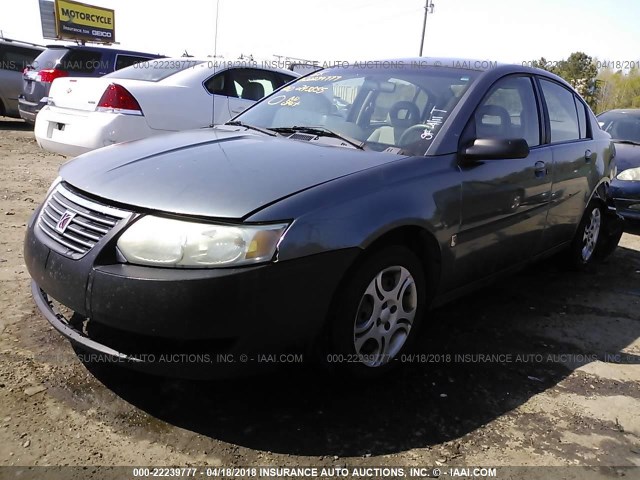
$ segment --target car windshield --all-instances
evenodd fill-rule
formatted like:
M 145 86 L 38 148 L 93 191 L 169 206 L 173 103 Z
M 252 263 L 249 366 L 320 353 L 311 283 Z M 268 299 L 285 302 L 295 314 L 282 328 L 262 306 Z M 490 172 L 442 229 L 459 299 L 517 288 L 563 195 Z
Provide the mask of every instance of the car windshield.
M 165 79 L 177 73 L 205 62 L 201 61 L 186 59 L 155 59 L 141 62 L 125 68 L 116 71 L 104 76 L 113 78 L 139 80 L 155 82 Z
M 614 140 L 636 143 L 640 143 L 640 112 L 633 114 L 621 112 L 608 112 L 599 116 L 598 120 L 603 130 L 610 134 Z
M 352 140 L 351 145 L 364 147 L 370 150 L 424 154 L 432 141 L 438 134 L 442 125 L 479 72 L 459 69 L 441 68 L 415 68 L 405 65 L 394 68 L 339 68 L 325 69 L 301 78 L 279 90 L 236 118 L 236 122 L 293 134 L 298 130 L 319 135 L 335 134 Z

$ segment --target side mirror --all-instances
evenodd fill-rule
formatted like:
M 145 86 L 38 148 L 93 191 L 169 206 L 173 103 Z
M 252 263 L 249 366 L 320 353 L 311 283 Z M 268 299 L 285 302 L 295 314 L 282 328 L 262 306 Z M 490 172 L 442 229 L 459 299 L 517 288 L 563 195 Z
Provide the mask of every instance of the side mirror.
M 520 138 L 516 139 L 484 138 L 480 138 L 474 140 L 470 145 L 460 150 L 460 155 L 463 160 L 474 161 L 509 159 L 516 159 L 525 158 L 529 155 L 530 151 L 528 144 L 525 139 Z

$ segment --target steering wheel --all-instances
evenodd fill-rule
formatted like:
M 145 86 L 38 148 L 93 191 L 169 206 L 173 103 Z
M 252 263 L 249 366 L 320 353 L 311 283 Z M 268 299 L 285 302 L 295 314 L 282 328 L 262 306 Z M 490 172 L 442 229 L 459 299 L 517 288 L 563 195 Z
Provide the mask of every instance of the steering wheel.
M 424 137 L 425 132 L 430 131 L 432 127 L 424 124 L 417 124 L 410 127 L 403 133 L 398 141 L 398 146 L 403 147 L 416 142 L 423 140 L 429 140 L 432 138 Z

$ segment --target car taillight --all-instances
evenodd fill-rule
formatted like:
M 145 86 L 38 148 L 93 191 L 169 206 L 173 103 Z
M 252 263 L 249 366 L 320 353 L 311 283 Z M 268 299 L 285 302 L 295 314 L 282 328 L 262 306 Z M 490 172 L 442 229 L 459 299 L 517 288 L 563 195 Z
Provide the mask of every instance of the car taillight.
M 37 80 L 44 82 L 49 82 L 47 83 L 53 82 L 56 78 L 68 76 L 68 72 L 58 69 L 43 69 L 38 72 L 37 76 Z
M 103 94 L 96 109 L 98 111 L 138 115 L 142 115 L 141 107 L 131 93 L 122 86 L 114 83 L 109 85 Z

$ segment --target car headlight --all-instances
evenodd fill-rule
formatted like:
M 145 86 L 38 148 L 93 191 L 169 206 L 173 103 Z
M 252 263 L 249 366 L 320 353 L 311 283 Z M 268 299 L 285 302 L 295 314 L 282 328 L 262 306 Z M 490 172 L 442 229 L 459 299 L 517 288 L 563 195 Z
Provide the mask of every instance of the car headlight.
M 626 181 L 640 181 L 640 167 L 635 167 L 637 168 L 633 168 L 625 170 L 619 173 L 616 178 L 619 180 Z
M 243 224 L 237 226 L 199 223 L 151 216 L 145 216 L 128 228 L 118 240 L 117 245 L 120 252 L 128 262 L 142 265 L 189 268 L 201 268 L 245 265 L 268 261 L 273 258 L 278 244 L 288 225 L 284 224 L 248 226 Z

